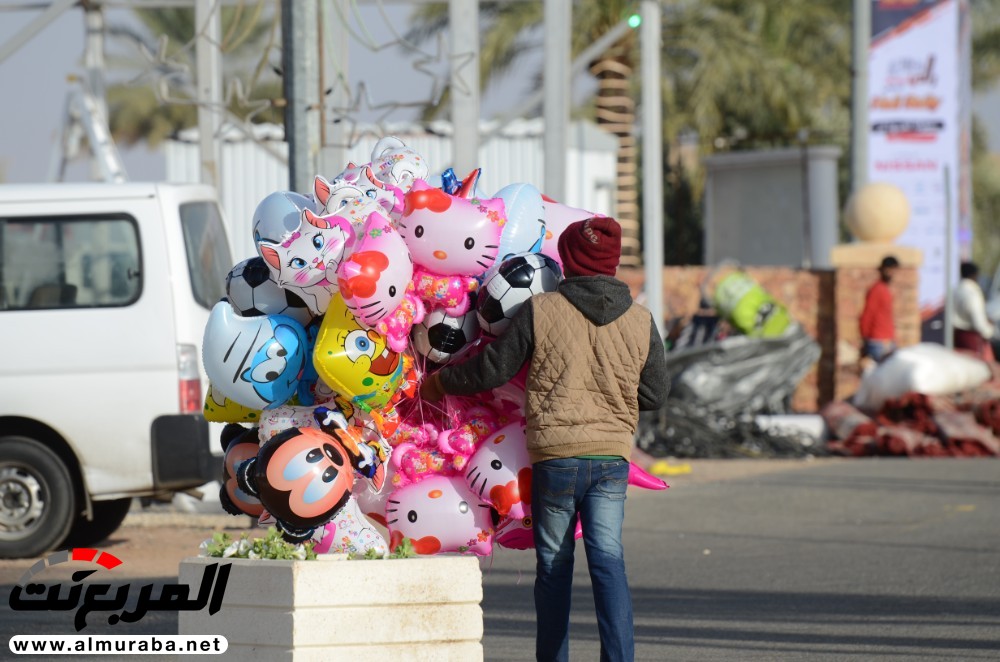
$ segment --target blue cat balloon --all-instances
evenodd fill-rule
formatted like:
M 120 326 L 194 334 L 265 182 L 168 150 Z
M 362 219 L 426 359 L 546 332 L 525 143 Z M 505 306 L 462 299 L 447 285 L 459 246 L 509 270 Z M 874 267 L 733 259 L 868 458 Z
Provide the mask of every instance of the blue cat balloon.
M 234 402 L 255 409 L 271 409 L 282 405 L 295 393 L 304 374 L 311 351 L 307 335 L 301 324 L 293 318 L 282 315 L 243 317 L 237 316 L 229 303 L 223 299 L 213 307 L 205 331 L 203 346 L 203 362 L 212 387 Z

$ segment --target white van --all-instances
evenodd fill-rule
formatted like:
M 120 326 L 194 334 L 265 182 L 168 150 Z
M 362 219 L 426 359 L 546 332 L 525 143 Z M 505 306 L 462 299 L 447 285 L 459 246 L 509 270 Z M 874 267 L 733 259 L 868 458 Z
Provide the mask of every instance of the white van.
M 149 184 L 0 185 L 0 533 L 0 558 L 35 556 L 53 548 L 94 544 L 119 527 L 134 496 L 165 498 L 217 478 L 222 467 L 210 451 L 208 425 L 201 414 L 207 382 L 200 364 L 201 342 L 210 308 L 224 295 L 224 281 L 232 262 L 214 190 L 206 186 Z

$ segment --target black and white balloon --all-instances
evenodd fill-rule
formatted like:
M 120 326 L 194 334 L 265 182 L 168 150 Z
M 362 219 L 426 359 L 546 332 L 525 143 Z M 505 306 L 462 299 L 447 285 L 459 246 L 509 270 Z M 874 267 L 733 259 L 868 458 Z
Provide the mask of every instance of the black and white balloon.
M 474 307 L 470 307 L 468 312 L 460 316 L 450 316 L 442 308 L 436 308 L 427 313 L 423 321 L 413 327 L 411 334 L 411 346 L 419 354 L 436 364 L 443 365 L 450 363 L 471 349 L 481 334 Z
M 287 315 L 307 326 L 312 319 L 312 315 L 305 303 L 298 295 L 282 288 L 274 281 L 267 265 L 261 257 L 252 257 L 236 264 L 226 277 L 226 291 L 228 300 L 237 314 L 244 317 L 251 317 L 265 315 Z
M 562 278 L 562 273 L 557 261 L 541 253 L 519 253 L 508 258 L 487 273 L 479 292 L 477 307 L 477 316 L 481 328 L 490 335 L 497 336 L 507 328 L 518 310 L 533 295 L 548 292 L 554 292 Z

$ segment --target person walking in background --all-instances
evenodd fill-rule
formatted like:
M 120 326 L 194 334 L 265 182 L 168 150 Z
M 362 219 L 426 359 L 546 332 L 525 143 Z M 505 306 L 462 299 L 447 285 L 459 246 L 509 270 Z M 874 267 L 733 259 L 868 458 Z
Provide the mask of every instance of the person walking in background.
M 953 345 L 956 350 L 966 350 L 982 358 L 993 358 L 989 341 L 994 334 L 994 326 L 987 317 L 984 296 L 978 281 L 979 271 L 978 266 L 972 262 L 963 262 L 960 267 L 961 280 L 952 293 L 953 309 Z
M 613 218 L 599 217 L 573 223 L 559 237 L 558 248 L 566 276 L 556 292 L 532 296 L 516 314 L 508 330 L 475 357 L 430 375 L 421 386 L 421 396 L 433 402 L 445 394 L 472 395 L 500 386 L 513 378 L 526 361 L 530 361 L 526 390 L 527 447 L 532 463 L 532 512 L 537 571 L 534 592 L 537 621 L 536 659 L 547 661 L 568 661 L 568 635 L 574 561 L 576 520 L 579 515 L 594 595 L 603 661 L 626 661 L 635 658 L 632 603 L 625 570 L 622 532 L 629 465 L 639 411 L 660 409 L 667 394 L 667 371 L 663 343 L 649 311 L 632 301 L 627 284 L 614 278 L 620 258 L 621 228 Z
M 895 348 L 895 330 L 893 314 L 893 295 L 889 286 L 895 273 L 899 266 L 898 260 L 893 256 L 885 256 L 881 262 L 879 269 L 879 280 L 867 292 L 864 306 L 860 319 L 860 332 L 863 343 L 862 350 L 862 357 L 867 357 L 877 362 L 883 361 Z

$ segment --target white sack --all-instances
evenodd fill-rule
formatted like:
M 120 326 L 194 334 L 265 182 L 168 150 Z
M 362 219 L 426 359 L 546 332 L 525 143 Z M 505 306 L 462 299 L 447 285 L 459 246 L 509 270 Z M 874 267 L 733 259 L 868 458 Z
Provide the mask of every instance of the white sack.
M 950 350 L 939 344 L 923 343 L 898 350 L 865 377 L 853 399 L 853 404 L 860 409 L 872 412 L 880 410 L 887 399 L 899 397 L 908 392 L 916 392 L 929 395 L 947 395 L 977 387 L 991 378 L 991 370 L 986 363 L 978 359 Z

